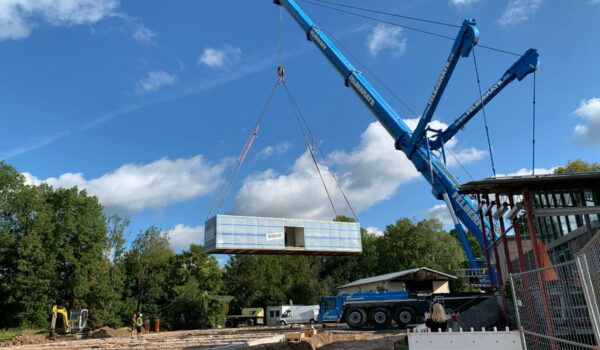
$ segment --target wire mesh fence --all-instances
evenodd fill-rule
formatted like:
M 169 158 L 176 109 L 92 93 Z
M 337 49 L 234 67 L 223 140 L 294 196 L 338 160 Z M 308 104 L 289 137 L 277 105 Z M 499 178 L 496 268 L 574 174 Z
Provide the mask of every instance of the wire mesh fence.
M 590 271 L 584 257 L 579 257 L 572 261 L 522 273 L 512 274 L 511 283 L 516 316 L 518 325 L 522 330 L 523 336 L 528 349 L 596 349 L 597 341 L 597 322 L 598 311 L 597 307 L 598 295 L 592 291 L 593 283 L 590 279 Z

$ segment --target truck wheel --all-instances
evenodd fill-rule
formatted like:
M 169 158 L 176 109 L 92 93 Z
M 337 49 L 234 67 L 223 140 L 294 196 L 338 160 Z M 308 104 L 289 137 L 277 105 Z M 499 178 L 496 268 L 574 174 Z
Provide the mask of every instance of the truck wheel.
M 311 325 L 315 323 L 315 321 L 316 320 L 312 319 L 309 321 L 309 325 L 310 323 Z
M 370 316 L 370 322 L 377 328 L 385 328 L 390 324 L 391 320 L 391 314 L 389 310 L 385 308 L 381 307 L 371 309 L 369 316 Z
M 232 321 L 230 320 L 226 320 L 225 325 L 226 328 L 233 328 L 234 325 Z
M 350 327 L 355 328 L 360 328 L 365 324 L 367 320 L 366 313 L 362 308 L 352 308 L 350 309 L 349 309 L 346 315 L 346 322 Z
M 285 326 L 286 325 L 285 321 L 279 321 L 279 325 L 281 326 Z
M 252 319 L 248 319 L 245 321 L 245 325 L 248 327 L 252 327 L 254 324 L 254 320 Z
M 405 329 L 410 324 L 415 322 L 415 314 L 413 309 L 409 307 L 399 307 L 394 310 L 394 317 L 395 321 L 401 329 Z

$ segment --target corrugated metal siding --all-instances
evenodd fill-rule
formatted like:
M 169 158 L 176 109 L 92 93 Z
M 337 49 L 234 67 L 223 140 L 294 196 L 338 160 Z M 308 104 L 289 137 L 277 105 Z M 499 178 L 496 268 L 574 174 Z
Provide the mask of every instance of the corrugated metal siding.
M 206 253 L 218 253 L 284 254 L 301 254 L 314 255 L 322 253 L 328 255 L 343 255 L 360 253 L 362 248 L 359 223 L 352 223 L 296 219 L 255 217 L 224 215 L 217 215 L 205 222 L 205 234 L 206 240 L 205 249 Z M 298 227 L 304 229 L 303 242 L 294 247 L 286 246 L 284 227 Z

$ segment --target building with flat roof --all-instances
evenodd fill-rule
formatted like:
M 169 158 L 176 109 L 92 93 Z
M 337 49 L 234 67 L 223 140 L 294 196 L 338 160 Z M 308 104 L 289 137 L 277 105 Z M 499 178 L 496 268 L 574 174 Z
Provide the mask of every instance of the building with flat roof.
M 357 280 L 337 288 L 342 293 L 372 292 L 381 291 L 407 291 L 411 293 L 449 293 L 449 281 L 457 279 L 457 277 L 425 267 L 411 269 Z

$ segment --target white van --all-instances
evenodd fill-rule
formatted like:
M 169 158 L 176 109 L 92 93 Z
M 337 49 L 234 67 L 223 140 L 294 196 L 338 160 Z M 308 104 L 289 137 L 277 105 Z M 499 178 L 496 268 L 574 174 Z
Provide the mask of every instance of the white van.
M 316 322 L 319 312 L 319 306 L 317 305 L 299 306 L 301 305 L 294 305 L 284 312 L 278 320 L 280 325 L 303 324 L 309 323 L 312 324 Z

